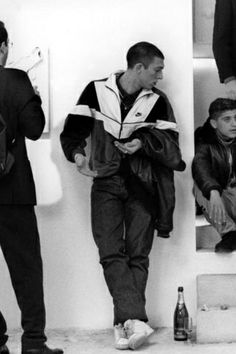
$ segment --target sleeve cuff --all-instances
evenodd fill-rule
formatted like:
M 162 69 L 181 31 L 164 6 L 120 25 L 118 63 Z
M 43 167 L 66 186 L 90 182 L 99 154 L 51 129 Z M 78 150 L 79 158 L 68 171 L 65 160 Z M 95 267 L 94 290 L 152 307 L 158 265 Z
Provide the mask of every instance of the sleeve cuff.
M 77 149 L 76 147 L 75 151 L 74 149 L 71 155 L 72 157 L 72 161 L 75 162 L 75 155 L 78 154 L 83 154 L 81 155 L 85 156 L 85 154 L 84 150 L 78 147 Z
M 214 185 L 216 186 L 211 186 L 210 188 L 203 192 L 203 194 L 206 198 L 207 199 L 209 200 L 210 198 L 210 194 L 211 190 L 217 190 L 220 194 L 221 196 L 222 192 L 222 188 L 218 185 Z
M 236 77 L 235 76 L 231 76 L 229 77 L 224 80 L 224 84 L 226 84 L 230 82 L 231 81 L 236 80 Z

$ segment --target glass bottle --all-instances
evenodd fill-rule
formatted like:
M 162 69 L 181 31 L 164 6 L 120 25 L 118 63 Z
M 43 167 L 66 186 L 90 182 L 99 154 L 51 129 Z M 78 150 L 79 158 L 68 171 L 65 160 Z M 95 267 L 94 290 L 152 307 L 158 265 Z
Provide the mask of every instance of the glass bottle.
M 184 341 L 188 339 L 188 337 L 187 333 L 185 329 L 185 324 L 189 316 L 188 313 L 185 303 L 184 298 L 184 291 L 183 287 L 178 287 L 178 299 L 174 314 L 174 340 L 179 341 Z

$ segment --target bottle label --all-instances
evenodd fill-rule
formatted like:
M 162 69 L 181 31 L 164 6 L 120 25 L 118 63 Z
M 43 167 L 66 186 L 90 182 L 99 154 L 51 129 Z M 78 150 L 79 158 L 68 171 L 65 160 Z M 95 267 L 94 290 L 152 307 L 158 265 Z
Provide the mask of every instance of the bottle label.
M 177 339 L 187 339 L 187 336 L 185 331 L 184 328 L 181 328 L 177 327 L 179 328 L 175 329 L 174 333 L 174 337 Z
M 177 319 L 174 329 L 174 337 L 177 339 L 181 339 L 179 340 L 183 339 L 181 340 L 187 339 L 187 335 L 184 327 L 184 318 L 177 318 Z

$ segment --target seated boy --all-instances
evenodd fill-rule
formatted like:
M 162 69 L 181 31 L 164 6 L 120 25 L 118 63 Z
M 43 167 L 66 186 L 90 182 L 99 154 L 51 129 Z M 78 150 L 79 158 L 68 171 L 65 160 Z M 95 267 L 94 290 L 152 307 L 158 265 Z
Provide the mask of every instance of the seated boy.
M 211 103 L 209 109 L 209 117 L 203 126 L 196 129 L 195 136 L 195 155 L 192 165 L 192 171 L 194 182 L 194 194 L 197 202 L 200 206 L 206 218 L 219 233 L 222 239 L 215 247 L 215 252 L 231 252 L 236 249 L 236 101 L 227 98 L 218 98 Z

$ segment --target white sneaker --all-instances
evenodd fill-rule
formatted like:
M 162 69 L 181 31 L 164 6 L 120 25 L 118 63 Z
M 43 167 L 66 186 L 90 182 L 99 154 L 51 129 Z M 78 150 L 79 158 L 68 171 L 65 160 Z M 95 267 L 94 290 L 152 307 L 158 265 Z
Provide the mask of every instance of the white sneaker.
M 127 320 L 124 324 L 124 328 L 126 332 L 128 340 L 128 344 L 129 348 L 134 350 L 141 346 L 154 331 L 148 324 L 142 321 L 138 320 Z
M 122 350 L 130 349 L 129 348 L 128 342 L 129 343 L 126 333 L 126 332 L 122 324 L 120 324 L 115 326 L 114 327 L 115 348 L 117 349 Z

